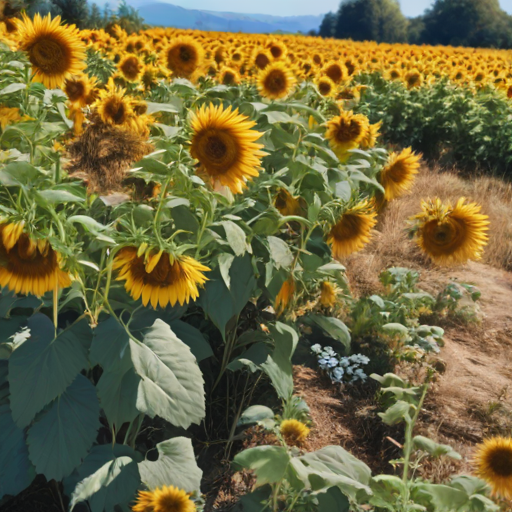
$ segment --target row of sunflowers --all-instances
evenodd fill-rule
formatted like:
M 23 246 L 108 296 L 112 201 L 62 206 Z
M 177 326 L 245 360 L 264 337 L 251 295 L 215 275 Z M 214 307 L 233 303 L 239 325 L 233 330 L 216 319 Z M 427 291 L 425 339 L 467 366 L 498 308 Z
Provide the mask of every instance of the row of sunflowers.
M 54 17 L 25 17 L 3 21 L 1 50 L 0 225 L 0 421 L 9 434 L 0 440 L 2 495 L 15 495 L 30 485 L 37 473 L 61 483 L 72 507 L 85 500 L 94 512 L 129 506 L 142 488 L 133 510 L 162 512 L 202 510 L 201 475 L 187 428 L 202 423 L 212 403 L 233 401 L 232 375 L 243 373 L 246 383 L 238 414 L 226 407 L 226 445 L 232 446 L 242 409 L 265 373 L 285 405 L 281 423 L 276 423 L 286 461 L 296 456 L 290 439 L 308 429 L 297 425 L 291 358 L 298 343 L 317 329 L 351 351 L 350 331 L 336 314 L 348 292 L 343 259 L 366 246 L 378 228 L 379 212 L 410 189 L 420 166 L 420 156 L 407 148 L 395 152 L 379 146 L 379 124 L 349 110 L 359 91 L 350 87 L 350 77 L 366 69 L 379 70 L 414 86 L 460 67 L 466 80 L 504 85 L 508 79 L 508 55 L 500 52 L 346 43 L 303 38 L 196 33 L 154 28 L 131 36 L 115 25 L 107 31 L 79 31 Z M 453 265 L 481 257 L 490 224 L 478 205 L 463 198 L 453 205 L 436 198 L 426 198 L 408 227 L 420 250 L 436 264 Z M 510 457 L 510 439 L 497 439 L 483 448 L 478 471 L 502 495 L 510 496 L 510 482 L 493 460 L 495 451 Z M 346 478 L 340 490 L 355 505 L 362 483 Z M 334 487 L 313 488 L 307 475 L 300 492 L 309 493 L 319 508 L 317 495 Z M 494 511 L 483 486 L 473 497 Z M 158 429 L 164 436 L 149 444 L 144 431 Z M 279 487 L 272 488 L 273 510 L 279 510 Z M 160 458 L 143 459 L 156 446 Z

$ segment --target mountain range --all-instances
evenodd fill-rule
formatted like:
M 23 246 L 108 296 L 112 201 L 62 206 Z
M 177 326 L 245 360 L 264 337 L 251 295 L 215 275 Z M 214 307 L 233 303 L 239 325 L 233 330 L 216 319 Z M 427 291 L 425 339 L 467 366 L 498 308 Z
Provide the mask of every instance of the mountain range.
M 209 31 L 256 33 L 271 33 L 276 32 L 295 33 L 299 32 L 306 33 L 311 30 L 317 30 L 321 23 L 323 16 L 289 16 L 285 17 L 259 14 L 246 14 L 189 9 L 163 2 L 149 2 L 142 0 L 133 0 L 127 3 L 138 9 L 140 15 L 148 25 L 171 27 L 186 29 L 197 29 Z

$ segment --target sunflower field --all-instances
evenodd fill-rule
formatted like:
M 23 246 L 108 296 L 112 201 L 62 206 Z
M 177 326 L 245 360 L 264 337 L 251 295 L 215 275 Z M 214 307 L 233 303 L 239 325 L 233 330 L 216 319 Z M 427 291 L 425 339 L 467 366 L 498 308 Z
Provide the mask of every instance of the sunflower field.
M 130 35 L 116 25 L 105 30 L 78 30 L 56 18 L 25 15 L 0 22 L 0 505 L 41 480 L 54 485 L 63 510 L 158 512 L 214 511 L 203 498 L 211 449 L 236 470 L 252 472 L 252 486 L 233 509 L 245 511 L 498 511 L 491 495 L 512 496 L 511 477 L 496 460 L 512 451 L 512 440 L 496 437 L 480 447 L 474 476 L 462 475 L 440 485 L 414 477 L 421 457 L 460 457 L 453 449 L 413 433 L 429 384 L 414 385 L 391 373 L 370 375 L 381 391 L 384 424 L 404 426 L 405 438 L 400 475 L 373 475 L 368 466 L 338 445 L 307 453 L 301 448 L 310 428 L 307 403 L 294 393 L 293 362 L 299 352 L 311 349 L 334 381 L 363 379 L 367 358 L 354 345 L 360 337 L 401 338 L 403 352 L 439 350 L 444 330 L 420 323 L 421 311 L 447 310 L 460 299 L 450 287 L 441 300 L 416 288 L 417 275 L 396 267 L 380 276 L 388 294 L 357 300 L 351 296 L 343 261 L 368 243 L 387 204 L 409 191 L 421 162 L 417 146 L 428 143 L 425 135 L 407 128 L 421 116 L 421 100 L 441 95 L 455 117 L 437 126 L 439 133 L 452 133 L 469 101 L 474 111 L 510 116 L 511 77 L 509 52 L 499 51 L 361 43 L 302 37 L 207 33 L 154 28 Z M 480 258 L 486 244 L 489 221 L 478 205 L 463 198 L 453 204 L 427 197 L 407 224 L 412 244 L 436 265 L 455 265 Z M 464 132 L 479 142 L 481 161 L 489 151 L 497 168 L 511 156 L 511 145 L 494 150 L 497 140 L 474 125 Z M 243 432 L 255 425 L 274 436 L 275 442 L 242 449 Z M 460 140 L 451 134 L 431 154 L 456 154 Z

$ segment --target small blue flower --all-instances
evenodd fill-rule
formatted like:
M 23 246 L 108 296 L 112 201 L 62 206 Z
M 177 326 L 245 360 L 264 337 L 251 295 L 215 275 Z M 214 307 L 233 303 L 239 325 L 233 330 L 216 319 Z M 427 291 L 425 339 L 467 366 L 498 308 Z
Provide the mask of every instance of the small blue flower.
M 343 368 L 339 367 L 336 367 L 332 372 L 331 376 L 333 381 L 336 382 L 341 383 L 344 375 L 344 371 Z
M 327 369 L 335 367 L 338 365 L 338 361 L 339 360 L 334 357 L 329 357 L 327 358 L 323 358 L 318 361 L 319 366 L 323 369 Z
M 320 354 L 318 353 L 322 352 L 322 348 L 320 344 L 316 344 L 312 346 L 311 347 L 311 351 L 316 354 Z

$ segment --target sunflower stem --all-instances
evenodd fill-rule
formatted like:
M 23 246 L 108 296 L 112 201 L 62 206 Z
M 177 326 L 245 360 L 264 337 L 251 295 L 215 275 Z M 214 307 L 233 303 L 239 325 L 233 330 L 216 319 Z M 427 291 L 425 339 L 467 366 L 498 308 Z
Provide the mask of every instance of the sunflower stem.
M 163 204 L 165 198 L 172 178 L 173 177 L 169 177 L 166 182 L 161 192 L 160 199 L 157 210 L 154 220 L 154 232 L 156 235 L 159 242 L 162 243 L 162 240 L 160 235 L 159 222 Z

